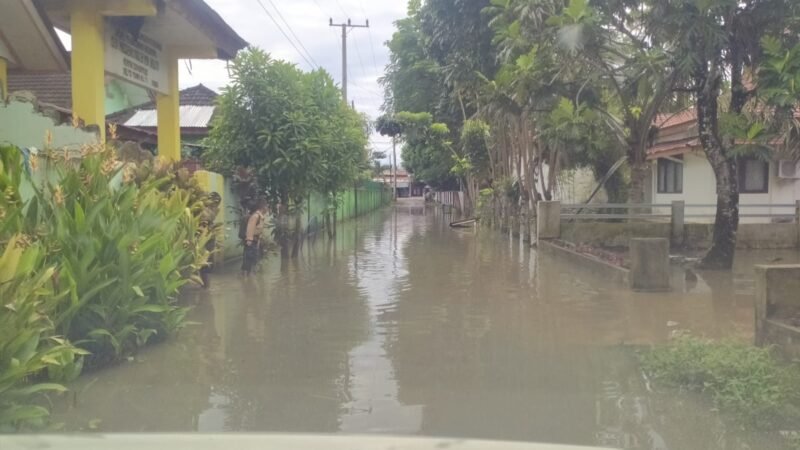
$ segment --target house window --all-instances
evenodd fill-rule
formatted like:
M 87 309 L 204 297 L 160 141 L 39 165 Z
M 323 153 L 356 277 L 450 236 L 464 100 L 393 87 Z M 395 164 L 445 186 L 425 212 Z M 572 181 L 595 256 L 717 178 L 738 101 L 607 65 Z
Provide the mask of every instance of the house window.
M 769 163 L 765 161 L 754 159 L 743 159 L 739 161 L 739 191 L 742 193 L 767 193 L 769 186 Z
M 658 159 L 657 170 L 658 168 L 658 175 L 657 180 L 658 184 L 657 189 L 657 193 L 682 193 L 683 189 L 683 163 L 675 160 L 682 160 L 682 156 L 678 156 L 673 159 Z

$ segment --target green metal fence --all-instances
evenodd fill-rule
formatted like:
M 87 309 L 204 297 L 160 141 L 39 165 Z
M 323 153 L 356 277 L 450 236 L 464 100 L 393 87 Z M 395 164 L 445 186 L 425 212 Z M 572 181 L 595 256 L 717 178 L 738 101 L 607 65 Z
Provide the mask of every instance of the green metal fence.
M 340 202 L 337 211 L 336 220 L 340 222 L 348 220 L 378 209 L 388 204 L 391 200 L 391 193 L 384 184 L 369 181 L 361 184 L 340 194 Z M 307 219 L 306 227 L 307 233 L 315 233 L 322 228 L 324 221 L 325 197 L 320 194 L 313 194 L 309 198 L 306 210 Z
M 369 213 L 389 204 L 392 199 L 392 192 L 384 184 L 369 181 L 361 184 L 340 194 L 340 203 L 337 213 L 337 221 L 342 222 Z M 223 246 L 225 258 L 235 257 L 241 255 L 241 248 L 238 236 L 238 229 L 240 220 L 239 201 L 229 180 L 225 180 L 224 196 L 226 205 L 225 212 L 225 233 Z M 326 200 L 325 195 L 314 193 L 308 199 L 304 209 L 305 221 L 304 225 L 306 233 L 311 234 L 317 233 L 323 229 Z

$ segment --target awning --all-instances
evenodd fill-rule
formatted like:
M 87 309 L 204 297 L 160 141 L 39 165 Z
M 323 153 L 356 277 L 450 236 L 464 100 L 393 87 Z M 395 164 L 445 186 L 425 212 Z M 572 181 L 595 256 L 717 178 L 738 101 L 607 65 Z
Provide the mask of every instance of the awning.
M 11 1 L 2 1 L 0 16 L 0 56 L 8 61 L 9 69 L 17 69 L 29 71 L 48 72 L 66 71 L 69 66 L 68 62 L 69 58 L 46 15 L 42 11 L 32 0 L 15 0 Z
M 653 146 L 648 149 L 647 160 L 654 160 L 659 158 L 684 154 L 694 150 L 701 150 L 701 145 L 697 137 L 691 137 L 672 141 L 662 142 Z
M 249 44 L 235 32 L 219 15 L 202 0 L 164 0 L 153 2 L 159 6 L 158 15 L 151 17 L 145 17 L 141 24 L 140 32 L 170 47 L 179 50 L 181 59 L 232 59 L 238 52 Z M 59 28 L 69 32 L 70 26 L 68 4 L 65 0 L 37 0 L 37 4 L 42 6 L 51 20 Z

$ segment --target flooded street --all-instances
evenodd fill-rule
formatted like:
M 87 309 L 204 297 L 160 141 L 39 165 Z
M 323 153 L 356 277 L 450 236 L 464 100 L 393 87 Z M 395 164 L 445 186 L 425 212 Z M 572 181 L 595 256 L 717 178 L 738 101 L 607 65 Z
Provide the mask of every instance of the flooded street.
M 113 432 L 243 431 L 247 432 L 382 433 L 548 442 L 655 450 L 783 448 L 766 436 L 730 432 L 702 399 L 652 392 L 637 368 L 634 353 L 639 346 L 662 343 L 683 329 L 697 335 L 751 340 L 753 331 L 752 264 L 774 258 L 775 252 L 743 254 L 733 274 L 701 275 L 699 281 L 676 272 L 677 290 L 666 294 L 635 294 L 490 231 L 450 230 L 439 211 L 408 202 L 340 226 L 335 244 L 323 238 L 308 242 L 297 260 L 283 263 L 272 255 L 255 278 L 241 279 L 235 265 L 215 275 L 210 291 L 188 290 L 187 300 L 197 305 L 191 316 L 194 324 L 176 338 L 142 352 L 132 362 L 83 376 L 74 387 L 78 392 L 70 405 L 56 405 L 56 418 L 70 430 Z M 781 254 L 785 262 L 798 257 L 796 252 Z

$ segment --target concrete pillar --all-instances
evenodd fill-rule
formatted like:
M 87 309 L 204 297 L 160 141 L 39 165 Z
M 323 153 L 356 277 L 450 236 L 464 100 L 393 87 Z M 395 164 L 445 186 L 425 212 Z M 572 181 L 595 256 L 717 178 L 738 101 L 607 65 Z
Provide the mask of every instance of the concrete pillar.
M 685 221 L 685 201 L 673 201 L 671 205 L 671 244 L 674 246 L 679 247 L 683 246 L 685 237 L 684 227 Z
M 666 291 L 670 289 L 669 241 L 664 238 L 632 238 L 630 242 L 630 265 L 629 282 L 632 289 L 638 291 L 653 292 Z
M 7 73 L 7 69 L 8 65 L 6 59 L 0 56 L 0 101 L 4 100 L 8 95 Z
M 561 205 L 559 201 L 539 201 L 537 204 L 537 239 L 556 239 L 560 237 L 561 209 Z
M 800 200 L 797 200 L 796 202 L 795 215 L 795 219 L 797 224 L 800 225 Z
M 797 226 L 797 247 L 800 248 L 800 200 L 796 200 L 795 215 L 795 219 Z
M 179 102 L 179 74 L 178 59 L 172 55 L 168 55 L 168 65 L 167 69 L 168 77 L 167 95 L 161 94 L 157 95 L 158 154 L 167 160 L 174 161 L 180 161 L 181 157 L 181 144 Z
M 755 318 L 756 338 L 756 345 L 762 345 L 772 343 L 768 341 L 769 336 L 765 331 L 766 319 L 791 320 L 800 310 L 800 265 L 759 265 L 755 267 L 756 281 Z
M 105 142 L 105 81 L 104 38 L 104 19 L 100 12 L 101 2 L 93 1 L 72 1 L 70 5 L 70 27 L 72 47 L 71 56 L 73 113 L 87 125 L 96 125 L 99 129 L 101 142 Z

